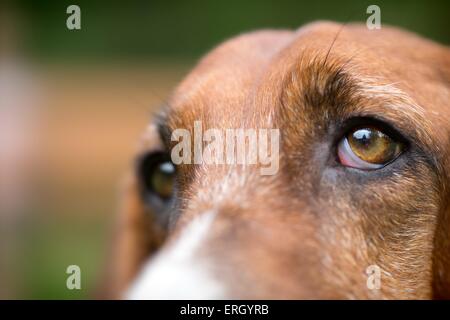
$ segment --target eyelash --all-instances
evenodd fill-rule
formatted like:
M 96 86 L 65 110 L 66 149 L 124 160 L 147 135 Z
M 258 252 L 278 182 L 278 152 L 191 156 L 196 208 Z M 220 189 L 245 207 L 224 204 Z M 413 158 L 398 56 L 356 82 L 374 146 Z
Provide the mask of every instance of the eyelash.
M 397 140 L 406 145 L 409 146 L 409 141 L 404 133 L 403 135 L 400 130 L 396 129 L 394 125 L 390 123 L 390 121 L 386 119 L 381 119 L 377 116 L 373 115 L 365 115 L 363 116 L 356 116 L 349 118 L 343 120 L 337 127 L 335 131 L 335 138 L 333 141 L 334 145 L 337 145 L 342 138 L 353 128 L 359 126 L 366 125 L 378 127 L 394 139 Z

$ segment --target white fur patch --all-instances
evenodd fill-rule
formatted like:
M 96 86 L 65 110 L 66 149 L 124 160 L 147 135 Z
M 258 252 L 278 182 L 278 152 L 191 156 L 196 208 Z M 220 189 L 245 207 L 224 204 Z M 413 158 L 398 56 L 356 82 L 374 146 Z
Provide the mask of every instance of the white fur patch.
M 215 212 L 208 212 L 200 216 L 191 222 L 181 234 L 177 240 L 166 248 L 154 258 L 147 262 L 142 271 L 126 295 L 126 299 L 219 299 L 224 298 L 224 289 L 220 282 L 216 281 L 208 272 L 207 261 L 195 255 L 206 237 L 215 215 Z

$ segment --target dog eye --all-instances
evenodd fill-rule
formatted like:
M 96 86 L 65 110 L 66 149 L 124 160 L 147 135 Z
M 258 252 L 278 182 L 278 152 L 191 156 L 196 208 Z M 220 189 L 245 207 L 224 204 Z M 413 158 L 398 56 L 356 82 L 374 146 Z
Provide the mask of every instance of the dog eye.
M 345 136 L 341 140 L 338 145 L 338 157 L 341 164 L 345 166 L 366 170 L 373 170 L 381 168 L 397 158 L 403 152 L 403 145 L 376 127 L 370 126 L 365 126 L 353 129 Z
M 174 184 L 176 169 L 174 164 L 170 161 L 170 157 L 163 153 L 154 153 L 146 156 L 141 160 L 139 171 L 139 177 L 145 198 L 150 201 L 156 197 L 164 202 L 171 199 L 174 191 Z

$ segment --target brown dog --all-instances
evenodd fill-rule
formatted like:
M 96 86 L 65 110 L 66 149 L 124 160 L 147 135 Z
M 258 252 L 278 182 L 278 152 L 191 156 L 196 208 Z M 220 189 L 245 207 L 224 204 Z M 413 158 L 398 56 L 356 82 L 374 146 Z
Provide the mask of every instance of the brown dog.
M 206 56 L 176 90 L 163 114 L 146 132 L 135 170 L 131 175 L 119 228 L 112 273 L 113 291 L 121 297 L 136 298 L 348 298 L 449 298 L 450 291 L 450 52 L 447 48 L 404 31 L 383 26 L 381 30 L 370 31 L 364 25 L 349 25 L 321 22 L 307 25 L 296 31 L 263 31 L 242 35 L 223 44 Z M 261 175 L 262 164 L 173 164 L 174 130 L 182 128 L 193 134 L 195 121 L 200 121 L 204 128 L 279 129 L 279 170 L 273 175 Z

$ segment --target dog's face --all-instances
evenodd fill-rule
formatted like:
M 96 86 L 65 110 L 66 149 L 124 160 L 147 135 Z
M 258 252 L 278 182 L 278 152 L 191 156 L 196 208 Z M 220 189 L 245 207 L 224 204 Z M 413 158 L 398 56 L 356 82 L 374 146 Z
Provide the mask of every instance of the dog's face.
M 127 193 L 124 213 L 120 225 L 117 266 L 114 276 L 120 288 L 128 288 L 128 298 L 417 298 L 447 297 L 450 292 L 450 164 L 450 54 L 447 48 L 402 31 L 390 28 L 371 31 L 360 25 L 343 26 L 331 23 L 316 23 L 294 31 L 263 31 L 241 36 L 225 43 L 204 58 L 175 91 L 161 117 L 147 129 Z M 279 129 L 279 149 L 270 151 L 279 158 L 277 170 L 272 174 L 261 174 L 262 164 L 172 164 L 171 154 L 177 143 L 172 133 L 179 128 L 194 134 L 194 121 L 201 121 L 203 132 L 208 129 Z

